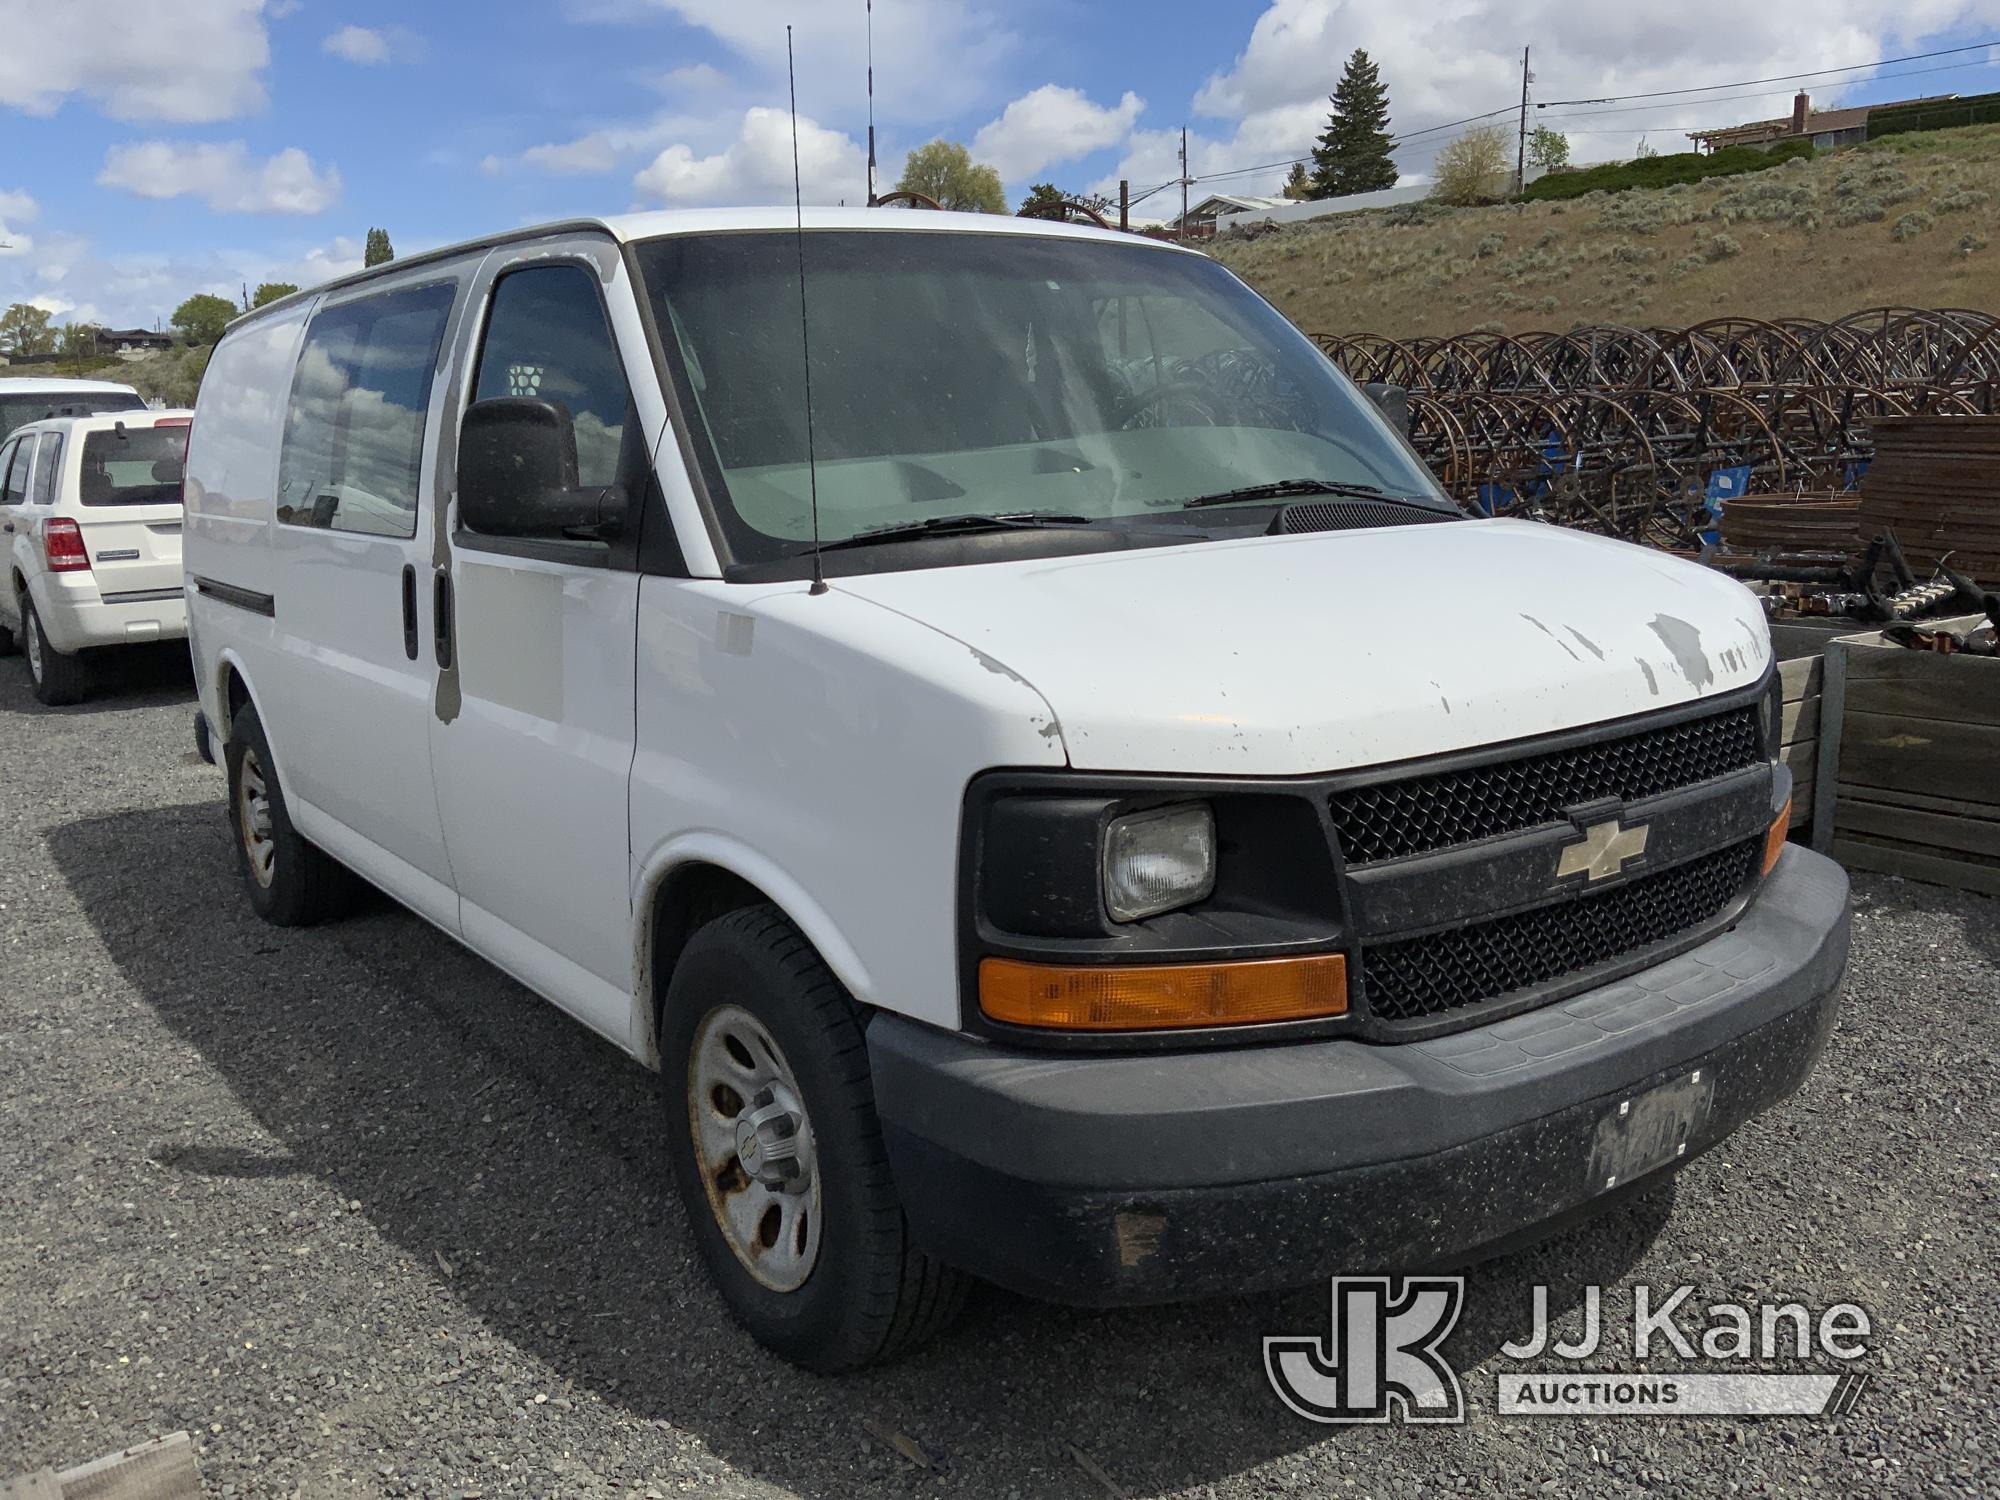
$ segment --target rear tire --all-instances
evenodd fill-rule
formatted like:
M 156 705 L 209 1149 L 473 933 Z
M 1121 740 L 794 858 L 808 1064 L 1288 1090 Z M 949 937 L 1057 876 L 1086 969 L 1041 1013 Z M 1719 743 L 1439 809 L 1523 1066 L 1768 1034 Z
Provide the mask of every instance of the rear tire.
M 353 874 L 298 833 L 291 822 L 266 735 L 254 707 L 246 702 L 235 714 L 224 756 L 228 780 L 230 821 L 238 861 L 254 911 L 267 922 L 279 927 L 308 926 L 344 915 L 351 909 L 359 886 Z
M 666 1000 L 661 1051 L 671 1170 L 703 1259 L 735 1318 L 761 1343 L 808 1370 L 832 1374 L 894 1359 L 943 1330 L 962 1309 L 970 1279 L 913 1246 L 891 1174 L 875 1112 L 861 1014 L 811 945 L 774 905 L 735 909 L 696 931 L 677 964 Z
M 89 669 L 81 654 L 59 652 L 48 640 L 31 601 L 24 594 L 21 604 L 23 642 L 35 695 L 47 706 L 68 706 L 81 702 L 88 693 Z

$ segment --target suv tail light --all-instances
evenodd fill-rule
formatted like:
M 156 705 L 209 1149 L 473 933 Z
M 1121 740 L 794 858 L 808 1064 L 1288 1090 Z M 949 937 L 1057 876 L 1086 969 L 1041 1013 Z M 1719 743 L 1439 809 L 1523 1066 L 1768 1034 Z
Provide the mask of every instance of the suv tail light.
M 71 518 L 55 517 L 42 521 L 41 540 L 48 570 L 52 572 L 89 571 L 90 565 L 79 524 Z

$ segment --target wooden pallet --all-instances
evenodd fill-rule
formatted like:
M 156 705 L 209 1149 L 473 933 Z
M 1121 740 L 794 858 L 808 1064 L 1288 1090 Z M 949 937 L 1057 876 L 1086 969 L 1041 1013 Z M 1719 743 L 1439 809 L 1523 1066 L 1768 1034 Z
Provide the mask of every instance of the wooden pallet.
M 2000 896 L 2000 659 L 1913 651 L 1888 644 L 1875 631 L 1841 638 L 1827 648 L 1843 682 L 1844 706 L 1833 739 L 1835 774 L 1832 852 L 1847 865 Z M 1972 620 L 1950 622 L 1961 629 Z

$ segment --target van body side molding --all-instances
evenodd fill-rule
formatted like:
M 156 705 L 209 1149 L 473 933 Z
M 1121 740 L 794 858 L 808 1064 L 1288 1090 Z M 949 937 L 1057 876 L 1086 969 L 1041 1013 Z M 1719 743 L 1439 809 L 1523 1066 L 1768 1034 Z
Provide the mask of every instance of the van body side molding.
M 199 593 L 248 611 L 270 617 L 275 617 L 275 599 L 272 595 L 194 574 L 193 581 Z

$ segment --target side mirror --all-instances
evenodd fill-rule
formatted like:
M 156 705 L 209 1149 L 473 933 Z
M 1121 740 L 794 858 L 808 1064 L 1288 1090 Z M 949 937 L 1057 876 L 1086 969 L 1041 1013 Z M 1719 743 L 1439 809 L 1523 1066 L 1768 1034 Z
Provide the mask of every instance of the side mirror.
M 468 408 L 461 423 L 457 476 L 459 519 L 469 530 L 495 536 L 603 540 L 615 535 L 623 522 L 626 500 L 620 485 L 580 488 L 574 423 L 562 406 L 544 399 L 508 397 L 479 401 Z
M 1370 382 L 1362 387 L 1363 392 L 1375 403 L 1382 414 L 1406 440 L 1410 435 L 1409 393 L 1406 387 L 1386 382 Z

